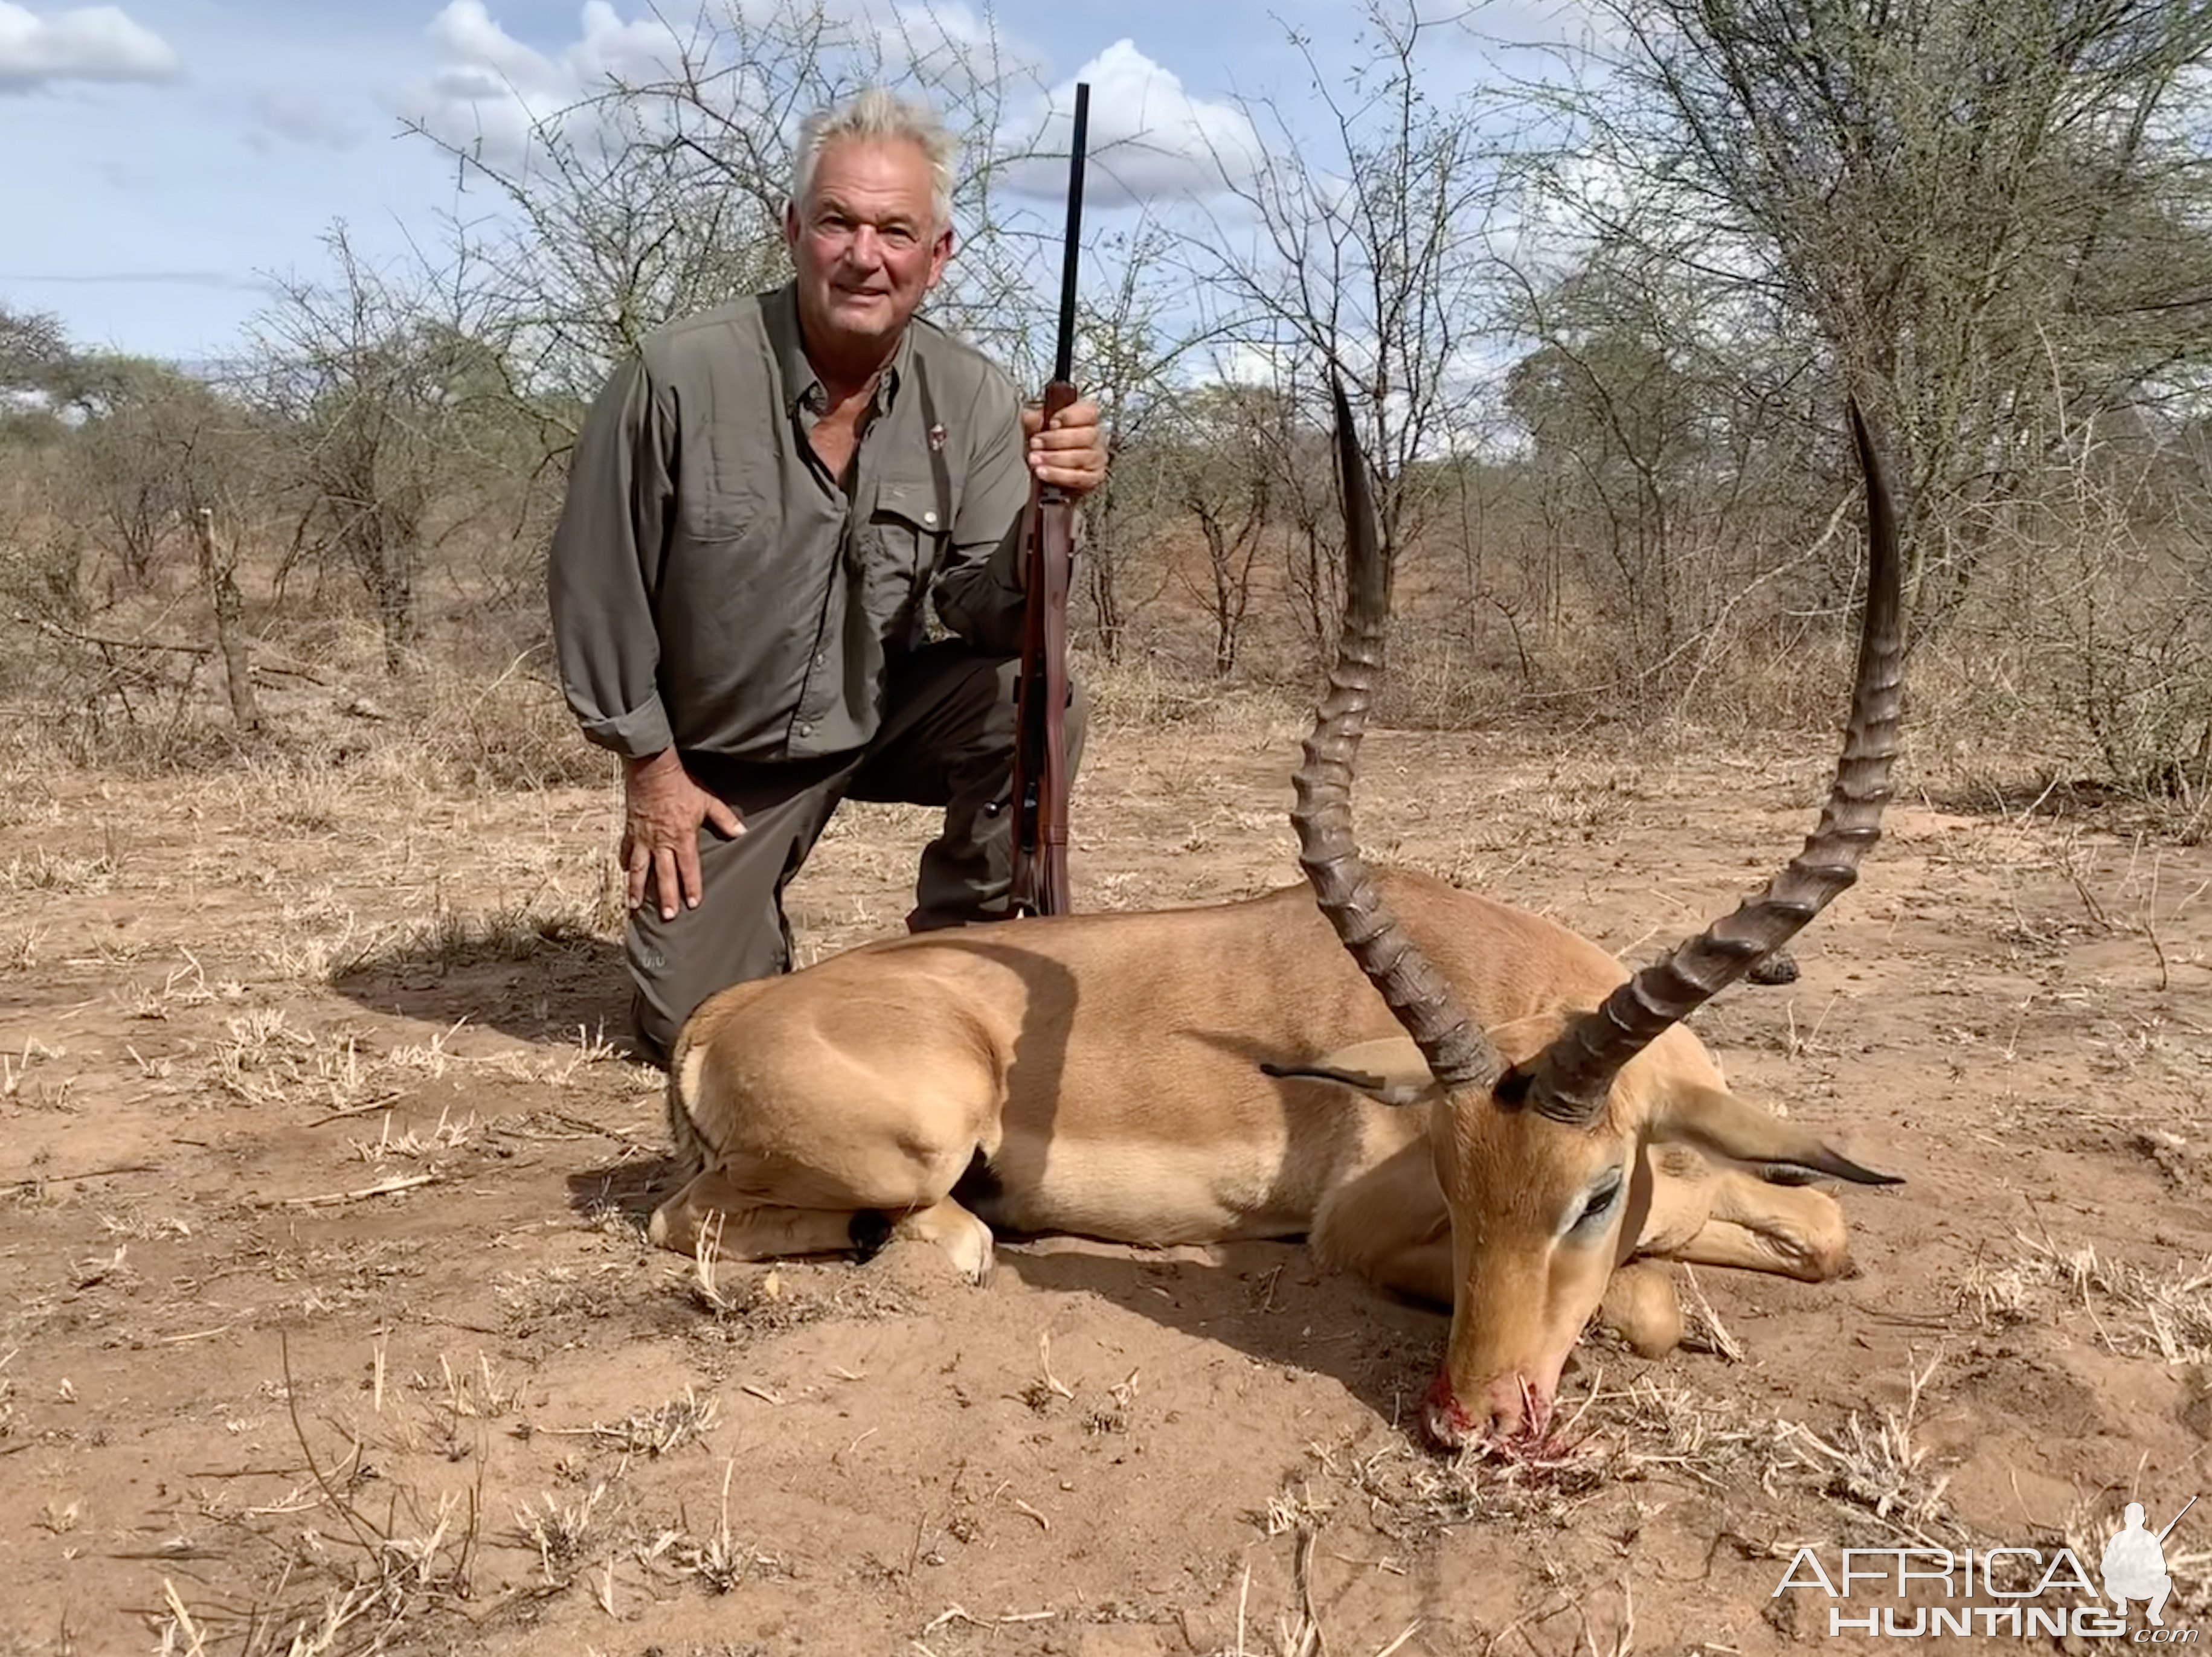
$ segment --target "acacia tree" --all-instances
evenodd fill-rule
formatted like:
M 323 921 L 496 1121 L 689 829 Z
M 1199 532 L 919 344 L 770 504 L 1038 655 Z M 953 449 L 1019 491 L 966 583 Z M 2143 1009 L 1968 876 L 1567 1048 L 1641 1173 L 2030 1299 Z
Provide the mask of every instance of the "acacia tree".
M 1166 458 L 1185 393 L 1174 377 L 1178 365 L 1202 343 L 1195 333 L 1178 332 L 1167 319 L 1173 307 L 1172 234 L 1148 215 L 1132 229 L 1101 237 L 1085 256 L 1111 283 L 1081 307 L 1076 353 L 1080 390 L 1099 404 L 1109 461 L 1105 481 L 1080 501 L 1084 537 L 1080 569 L 1094 641 L 1109 660 L 1120 660 L 1130 624 L 1159 591 L 1141 591 L 1145 549 L 1159 537 L 1170 504 Z
M 335 280 L 286 279 L 278 300 L 255 325 L 262 352 L 261 404 L 281 431 L 288 469 L 299 505 L 289 566 L 301 556 L 337 561 L 360 580 L 380 625 L 387 672 L 398 673 L 417 635 L 416 586 L 426 548 L 452 534 L 470 517 L 455 483 L 471 471 L 482 450 L 511 428 L 495 392 L 501 378 L 481 337 L 483 295 L 465 264 L 438 280 L 380 268 L 360 255 L 343 225 L 325 239 L 335 267 Z
M 58 394 L 67 386 L 75 355 L 58 318 L 49 313 L 27 311 L 0 304 L 0 391 Z
M 1761 339 L 1747 349 L 1730 334 L 1731 310 L 1676 269 L 1646 265 L 1633 246 L 1602 242 L 1578 265 L 1546 285 L 1529 280 L 1516 310 L 1517 330 L 1537 342 L 1505 375 L 1505 404 L 1530 440 L 1524 470 L 1546 531 L 1544 552 L 1532 572 L 1556 620 L 1570 563 L 1632 672 L 1654 672 L 1731 610 L 1747 587 L 1796 561 L 1784 549 L 1808 539 L 1808 519 L 1824 507 L 1805 486 L 1821 472 L 1805 448 L 1817 425 L 1764 372 L 1771 347 Z M 1822 565 L 1826 599 L 1851 592 L 1857 568 L 1839 552 L 1835 565 Z
M 0 434 L 14 432 L 40 438 L 57 436 L 61 429 L 55 410 L 67 403 L 76 379 L 76 355 L 58 317 L 47 313 L 21 310 L 0 303 Z
M 1213 625 L 1212 671 L 1218 678 L 1232 673 L 1252 598 L 1255 568 L 1269 517 L 1273 476 L 1265 437 L 1273 398 L 1261 388 L 1217 383 L 1186 395 L 1164 440 L 1170 496 L 1197 525 L 1206 550 L 1205 582 L 1197 592 Z
M 1554 201 L 1655 261 L 1720 280 L 1782 340 L 1809 339 L 1827 370 L 1880 409 L 1902 481 L 1911 586 L 1925 624 L 1957 610 L 1990 549 L 2009 544 L 2008 505 L 2028 488 L 2064 425 L 2195 390 L 2212 360 L 2212 173 L 2205 158 L 2203 68 L 2212 58 L 2212 3 L 2176 0 L 1601 0 L 1617 51 L 1600 91 L 1573 106 L 1576 127 L 1554 171 Z
M 225 472 L 239 464 L 250 413 L 210 385 L 158 361 L 113 355 L 95 355 L 82 360 L 78 428 L 71 446 L 74 473 L 87 519 L 96 526 L 129 586 L 146 586 L 165 545 L 189 531 L 192 513 L 222 494 Z
M 1411 486 L 1413 463 L 1451 451 L 1483 394 L 1475 355 L 1489 329 L 1501 267 L 1490 253 L 1489 221 L 1508 184 L 1473 94 L 1443 98 L 1428 89 L 1436 79 L 1425 57 L 1443 36 L 1460 36 L 1458 20 L 1425 18 L 1413 0 L 1370 0 L 1351 67 L 1323 59 L 1309 38 L 1293 33 L 1291 41 L 1312 73 L 1313 102 L 1304 120 L 1267 99 L 1242 101 L 1266 161 L 1254 168 L 1229 155 L 1218 157 L 1235 205 L 1187 244 L 1202 296 L 1235 313 L 1219 323 L 1260 356 L 1314 384 L 1326 369 L 1343 378 L 1362 431 L 1386 556 L 1394 569 L 1414 529 L 1419 494 Z

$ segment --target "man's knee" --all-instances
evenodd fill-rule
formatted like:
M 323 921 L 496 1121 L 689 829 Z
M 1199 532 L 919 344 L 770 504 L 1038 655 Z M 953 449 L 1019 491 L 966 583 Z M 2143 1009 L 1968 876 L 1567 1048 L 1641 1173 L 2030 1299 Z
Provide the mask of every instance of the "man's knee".
M 1090 707 L 1087 690 L 1082 680 L 1071 672 L 1068 678 L 1068 699 L 1064 723 L 1071 775 L 1078 767 L 1086 733 Z
M 761 947 L 716 963 L 682 962 L 673 966 L 659 950 L 630 951 L 630 966 L 634 988 L 631 1006 L 633 1044 L 640 1057 L 665 1068 L 679 1032 L 697 1008 L 724 988 L 791 971 L 787 925 L 772 938 L 761 939 Z
M 1016 734 L 1021 664 L 1018 658 L 975 654 L 964 656 L 962 671 L 948 701 L 948 721 L 957 745 L 972 752 L 1011 752 Z
M 955 745 L 972 754 L 1011 755 L 1016 739 L 1022 664 L 1019 657 L 984 655 L 963 651 L 951 659 L 959 664 L 953 683 L 945 695 L 945 720 Z M 1086 688 L 1079 677 L 1071 671 L 1066 677 L 1067 692 L 1062 724 L 1072 770 L 1086 734 L 1090 704 Z
M 635 1042 L 641 1054 L 664 1065 L 683 1026 L 699 1005 L 726 986 L 789 971 L 792 945 L 787 919 L 782 911 L 773 846 L 765 862 L 749 842 L 757 830 L 737 841 L 702 845 L 702 903 L 665 920 L 651 907 L 632 912 L 625 931 L 624 952 L 633 989 L 631 1021 Z

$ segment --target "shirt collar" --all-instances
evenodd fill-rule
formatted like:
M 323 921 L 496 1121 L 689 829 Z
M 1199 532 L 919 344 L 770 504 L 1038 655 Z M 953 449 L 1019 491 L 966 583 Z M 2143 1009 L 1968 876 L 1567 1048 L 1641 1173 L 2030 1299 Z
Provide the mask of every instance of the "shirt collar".
M 822 413 L 826 393 L 817 373 L 806 355 L 799 319 L 795 278 L 767 295 L 765 313 L 768 331 L 778 363 L 787 412 Z M 877 416 L 889 415 L 912 362 L 914 325 L 910 320 L 878 381 L 874 401 Z

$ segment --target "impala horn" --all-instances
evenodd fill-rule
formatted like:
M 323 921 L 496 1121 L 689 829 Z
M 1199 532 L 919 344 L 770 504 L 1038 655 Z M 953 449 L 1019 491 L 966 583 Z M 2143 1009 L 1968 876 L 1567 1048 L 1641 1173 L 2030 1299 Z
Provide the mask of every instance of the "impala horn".
M 1293 783 L 1296 800 L 1291 819 L 1299 841 L 1301 865 L 1334 932 L 1418 1046 L 1437 1081 L 1449 1089 L 1492 1082 L 1499 1069 L 1488 1045 L 1441 974 L 1414 944 L 1358 855 L 1349 802 L 1356 756 L 1382 665 L 1387 620 L 1389 578 L 1366 471 L 1342 385 L 1332 378 L 1338 457 L 1347 534 L 1346 605 L 1338 656 Z

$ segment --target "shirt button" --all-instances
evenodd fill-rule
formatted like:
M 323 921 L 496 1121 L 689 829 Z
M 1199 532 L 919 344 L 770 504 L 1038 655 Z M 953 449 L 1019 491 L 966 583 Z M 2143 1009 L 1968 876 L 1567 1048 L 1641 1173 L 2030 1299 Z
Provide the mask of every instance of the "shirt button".
M 803 721 L 797 724 L 795 727 L 796 733 L 802 737 L 811 736 L 811 725 Z
M 933 510 L 926 510 L 922 516 L 922 520 L 925 525 L 934 526 L 938 520 L 938 513 Z
M 816 652 L 812 659 L 813 665 L 817 667 L 824 665 L 826 659 L 824 654 L 821 652 Z

